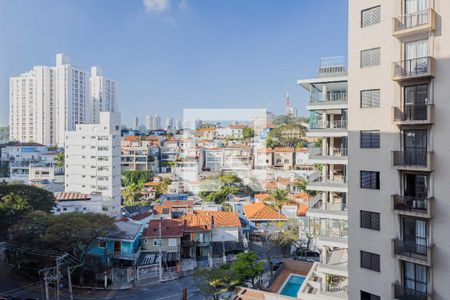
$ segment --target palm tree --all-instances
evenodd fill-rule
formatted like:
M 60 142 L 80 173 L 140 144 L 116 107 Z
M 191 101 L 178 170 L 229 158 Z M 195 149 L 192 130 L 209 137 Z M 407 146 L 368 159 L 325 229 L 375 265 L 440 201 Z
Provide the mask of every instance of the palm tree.
M 273 205 L 278 211 L 280 215 L 281 213 L 281 209 L 284 204 L 289 201 L 288 196 L 287 198 L 287 193 L 284 189 L 276 188 L 271 192 L 270 198 L 274 201 Z
M 63 168 L 65 164 L 65 156 L 63 150 L 62 152 L 58 152 L 55 156 L 56 166 L 60 168 Z

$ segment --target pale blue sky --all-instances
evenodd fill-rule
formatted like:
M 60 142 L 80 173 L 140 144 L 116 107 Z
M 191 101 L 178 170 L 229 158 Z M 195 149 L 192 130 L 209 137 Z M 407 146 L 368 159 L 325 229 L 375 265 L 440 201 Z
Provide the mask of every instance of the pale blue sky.
M 122 113 L 122 123 L 130 124 L 133 116 L 137 115 L 142 119 L 145 115 L 158 113 L 163 116 L 182 117 L 182 108 L 249 107 L 266 108 L 277 113 L 283 112 L 285 88 L 290 87 L 291 101 L 305 115 L 306 95 L 295 83 L 297 79 L 315 77 L 320 57 L 347 54 L 347 0 L 89 0 L 0 0 L 0 125 L 6 125 L 8 116 L 8 76 L 23 72 L 35 65 L 54 65 L 54 57 L 57 52 L 63 52 L 70 56 L 71 63 L 88 71 L 91 65 L 98 65 L 102 67 L 104 75 L 119 81 L 119 109 Z

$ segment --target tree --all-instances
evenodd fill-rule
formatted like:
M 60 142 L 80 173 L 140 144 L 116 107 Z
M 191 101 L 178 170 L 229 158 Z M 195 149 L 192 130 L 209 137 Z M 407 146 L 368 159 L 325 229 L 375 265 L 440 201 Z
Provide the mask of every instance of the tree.
M 124 199 L 124 205 L 127 206 L 132 205 L 136 202 L 139 202 L 141 198 L 141 190 L 143 186 L 144 185 L 140 184 L 131 183 L 124 188 L 121 193 Z
M 56 215 L 49 214 L 41 211 L 35 211 L 22 218 L 22 220 L 8 229 L 8 242 L 12 244 L 24 247 L 54 251 L 60 253 L 66 252 L 78 258 L 83 261 L 87 252 L 96 242 L 97 238 L 102 237 L 122 234 L 115 225 L 113 218 L 103 214 L 85 213 L 71 213 Z M 41 268 L 54 263 L 53 257 L 50 262 L 41 257 L 29 255 L 23 253 L 9 252 L 7 254 L 10 261 L 19 268 L 23 267 L 34 268 Z
M 241 282 L 245 282 L 251 284 L 254 289 L 256 286 L 257 280 L 264 270 L 264 265 L 265 265 L 264 261 L 260 261 L 258 256 L 253 252 L 242 252 L 236 255 L 236 259 L 231 265 L 231 269 L 235 277 L 238 278 Z
M 0 187 L 0 239 L 5 237 L 8 227 L 18 222 L 24 216 L 30 212 L 36 210 L 41 210 L 45 212 L 50 212 L 53 208 L 55 204 L 55 199 L 53 193 L 33 186 L 17 184 L 19 185 L 2 185 Z
M 295 147 L 298 143 L 302 141 L 305 135 L 303 126 L 299 124 L 295 123 L 288 123 L 290 124 L 281 125 L 273 129 L 270 133 L 271 139 L 277 141 L 281 146 L 286 147 Z
M 305 187 L 307 187 L 307 182 L 304 178 L 300 178 L 295 180 L 294 185 L 296 187 L 302 192 L 303 192 L 309 195 L 310 196 L 314 196 L 318 193 L 315 191 L 309 190 Z
M 282 206 L 288 202 L 289 200 L 287 197 L 287 193 L 284 189 L 276 188 L 271 192 L 270 197 L 272 201 L 273 199 L 273 205 L 279 212 L 280 214 Z
M 235 286 L 239 284 L 239 279 L 235 277 L 233 273 L 229 267 L 226 265 L 218 269 L 199 269 L 195 272 L 196 282 L 197 287 L 205 296 L 210 297 L 215 300 L 219 300 L 221 295 L 230 290 Z
M 215 176 L 210 178 L 204 182 L 201 188 L 202 190 L 199 195 L 203 199 L 208 202 L 212 202 L 220 204 L 226 201 L 227 196 L 231 194 L 246 193 L 250 193 L 252 192 L 250 188 L 244 184 L 241 178 L 234 174 L 223 174 L 225 175 Z
M 299 239 L 298 234 L 298 230 L 295 229 L 295 228 L 291 228 L 286 230 L 274 232 L 271 236 L 270 238 L 274 245 L 278 247 L 282 250 L 283 256 L 284 258 L 289 253 L 291 246 L 297 243 Z
M 55 156 L 56 166 L 59 168 L 64 168 L 65 164 L 65 155 L 64 151 L 60 151 L 62 152 L 58 152 Z
M 157 188 L 156 191 L 158 195 L 158 196 L 162 194 L 167 193 L 168 187 L 172 182 L 171 178 L 165 177 Z
M 244 127 L 242 132 L 243 134 L 243 139 L 248 140 L 249 140 L 254 137 L 254 130 L 252 128 L 245 126 L 247 127 Z
M 136 185 L 143 184 L 151 180 L 152 176 L 152 171 L 134 170 L 132 171 L 125 171 L 122 173 L 123 177 L 122 183 L 124 187 L 126 187 L 132 185 Z

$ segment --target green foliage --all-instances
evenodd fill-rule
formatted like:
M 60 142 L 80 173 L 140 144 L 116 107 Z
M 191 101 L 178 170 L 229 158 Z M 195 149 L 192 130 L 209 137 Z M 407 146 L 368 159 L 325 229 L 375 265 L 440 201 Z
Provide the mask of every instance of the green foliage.
M 127 187 L 131 185 L 142 185 L 152 179 L 152 172 L 150 171 L 133 170 L 135 171 L 126 171 L 122 172 L 122 174 L 123 178 L 122 183 L 123 186 Z
M 280 146 L 287 147 L 295 147 L 298 143 L 302 141 L 305 135 L 304 128 L 300 124 L 294 123 L 287 124 L 278 126 L 271 131 L 269 135 L 271 140 L 278 142 Z
M 239 280 L 234 274 L 232 270 L 229 267 L 225 266 L 218 269 L 198 269 L 195 273 L 195 280 L 197 288 L 207 297 L 209 297 L 204 299 L 211 299 L 218 300 L 222 294 L 233 289 L 237 285 L 239 284 Z
M 272 205 L 279 211 L 280 211 L 283 205 L 289 201 L 288 197 L 287 199 L 287 194 L 286 190 L 278 188 L 276 188 L 271 192 L 270 197 L 272 201 L 273 199 L 274 204 Z
M 270 237 L 270 238 L 274 245 L 280 248 L 281 248 L 284 258 L 289 253 L 291 246 L 297 243 L 299 239 L 298 233 L 298 227 L 294 227 L 286 230 L 282 230 L 274 232 Z
M 259 257 L 253 252 L 244 252 L 237 254 L 236 259 L 231 265 L 231 270 L 234 278 L 238 278 L 240 282 L 246 282 L 251 284 L 255 289 L 256 285 L 256 281 L 263 272 L 265 263 L 259 260 Z
M 0 187 L 0 239 L 6 235 L 6 232 L 9 226 L 16 223 L 25 215 L 34 210 L 39 210 L 47 212 L 51 211 L 55 203 L 55 199 L 53 193 L 47 191 L 33 186 L 25 185 L 6 185 L 2 184 Z
M 252 128 L 248 127 L 244 127 L 243 130 L 243 138 L 246 140 L 248 140 L 254 137 L 254 130 Z
M 203 183 L 201 188 L 202 190 L 199 195 L 203 199 L 208 202 L 213 202 L 219 204 L 223 203 L 226 199 L 229 194 L 250 193 L 251 191 L 249 187 L 243 184 L 243 182 L 237 175 L 233 174 L 225 174 L 218 176 L 212 177 L 207 180 Z
M 140 201 L 142 196 L 141 193 L 141 189 L 143 188 L 143 184 L 136 184 L 132 183 L 128 185 L 121 191 L 121 193 L 124 199 L 124 205 L 126 206 L 135 205 L 135 203 Z
M 157 197 L 158 197 L 162 194 L 163 194 L 167 193 L 168 187 L 172 182 L 172 180 L 170 178 L 166 177 L 164 177 L 160 185 L 156 188 Z
M 85 256 L 87 252 L 95 243 L 97 238 L 105 236 L 113 233 L 120 234 L 120 232 L 114 223 L 114 219 L 104 214 L 82 213 L 70 213 L 58 215 L 49 214 L 41 211 L 35 211 L 27 215 L 18 223 L 10 227 L 8 231 L 8 240 L 11 244 L 38 249 L 69 253 L 82 260 Z M 48 261 L 43 257 L 28 255 L 23 253 L 9 252 L 8 256 L 10 262 L 19 267 L 36 268 L 40 268 L 54 264 L 54 260 Z
M 65 165 L 65 154 L 62 150 L 62 152 L 58 152 L 55 156 L 56 166 L 60 168 L 63 168 Z

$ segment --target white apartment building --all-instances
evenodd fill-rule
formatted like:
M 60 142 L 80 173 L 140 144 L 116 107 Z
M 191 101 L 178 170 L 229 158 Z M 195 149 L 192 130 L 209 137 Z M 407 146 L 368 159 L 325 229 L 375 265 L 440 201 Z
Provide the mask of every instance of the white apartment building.
M 171 117 L 167 117 L 166 120 L 165 125 L 165 129 L 168 131 L 174 130 L 174 119 Z
M 80 124 L 76 126 L 76 131 L 66 131 L 65 152 L 65 162 L 66 166 L 65 173 L 65 191 L 70 192 L 87 194 L 98 193 L 102 194 L 103 206 L 103 211 L 113 215 L 120 213 L 121 195 L 120 197 L 121 179 L 121 170 L 120 161 L 121 157 L 120 140 L 120 113 L 100 112 L 100 124 Z
M 117 110 L 116 96 L 117 92 L 116 83 L 115 81 L 102 76 L 102 71 L 100 67 L 96 66 L 91 67 L 90 88 L 90 100 L 92 103 L 93 110 L 88 112 L 93 114 L 90 117 L 90 123 L 99 123 L 99 118 L 100 112 L 116 112 Z
M 450 0 L 349 0 L 349 7 L 349 146 L 349 194 L 351 198 L 349 213 L 349 255 L 352 259 L 349 266 L 350 284 L 349 299 L 449 299 L 450 291 L 450 241 L 448 237 L 450 208 L 448 200 L 449 193 L 450 163 L 449 150 L 450 108 L 448 104 L 450 80 L 450 22 Z
M 321 59 L 318 78 L 299 80 L 298 84 L 309 92 L 310 97 L 307 109 L 310 113 L 310 129 L 306 136 L 319 139 L 320 143 L 309 149 L 309 163 L 321 165 L 321 169 L 317 170 L 309 176 L 308 190 L 316 191 L 318 195 L 310 201 L 307 215 L 311 232 L 316 238 L 316 244 L 321 253 L 320 262 L 314 264 L 299 292 L 299 298 L 304 299 L 348 299 L 348 242 L 347 179 L 347 135 L 347 76 L 343 58 L 336 57 Z
M 99 111 L 116 111 L 116 84 L 112 81 L 102 77 L 97 67 L 93 68 L 92 90 L 90 86 L 88 73 L 69 64 L 69 57 L 61 53 L 56 55 L 56 66 L 52 67 L 44 66 L 36 66 L 30 71 L 10 78 L 10 109 L 9 113 L 10 135 L 10 140 L 21 142 L 34 142 L 49 145 L 56 145 L 62 147 L 64 143 L 64 131 L 74 130 L 76 124 L 95 122 Z

